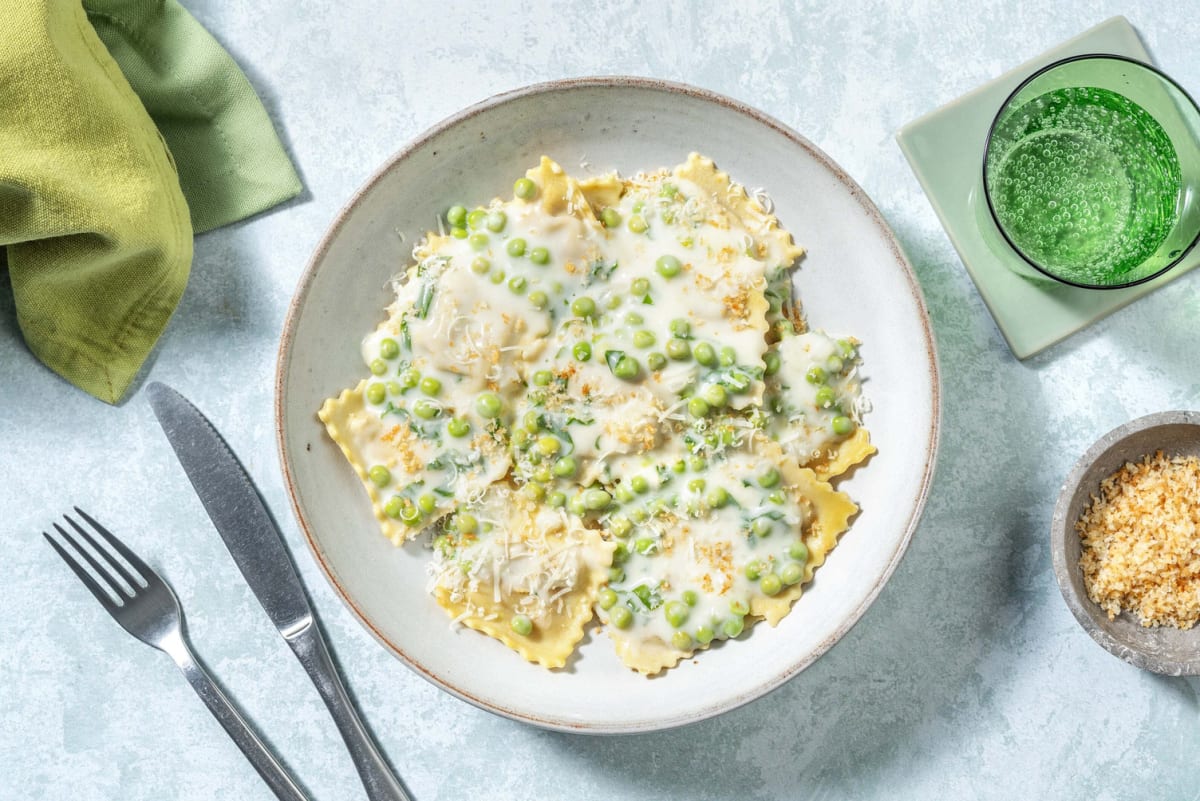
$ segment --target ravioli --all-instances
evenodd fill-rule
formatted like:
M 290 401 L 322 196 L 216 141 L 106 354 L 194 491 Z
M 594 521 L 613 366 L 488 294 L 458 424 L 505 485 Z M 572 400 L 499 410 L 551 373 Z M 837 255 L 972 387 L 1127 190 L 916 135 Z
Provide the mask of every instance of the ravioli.
M 804 253 L 775 217 L 764 194 L 745 190 L 706 158 L 693 153 L 682 165 L 623 177 L 613 174 L 577 180 L 546 156 L 514 184 L 514 197 L 470 209 L 455 205 L 414 249 L 412 263 L 397 277 L 386 319 L 364 338 L 361 352 L 370 376 L 326 402 L 318 414 L 363 483 L 383 532 L 395 543 L 431 539 L 429 591 L 455 624 L 481 632 L 545 668 L 563 668 L 595 615 L 627 667 L 650 676 L 721 639 L 735 639 L 761 619 L 773 625 L 786 615 L 859 509 L 830 483 L 875 453 L 864 423 L 859 341 L 809 329 L 791 288 L 791 272 Z

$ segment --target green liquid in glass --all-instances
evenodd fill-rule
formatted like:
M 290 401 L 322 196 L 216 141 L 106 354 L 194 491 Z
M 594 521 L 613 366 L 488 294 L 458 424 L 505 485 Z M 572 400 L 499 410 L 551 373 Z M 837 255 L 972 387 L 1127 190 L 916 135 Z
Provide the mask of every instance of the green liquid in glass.
M 1015 246 L 1046 271 L 1077 283 L 1102 285 L 1116 282 L 1156 253 L 1176 223 L 1182 176 L 1175 149 L 1161 125 L 1138 105 L 1122 95 L 1100 88 L 1070 88 L 1050 91 L 1018 107 L 1001 120 L 993 134 L 988 153 L 988 187 L 996 217 Z

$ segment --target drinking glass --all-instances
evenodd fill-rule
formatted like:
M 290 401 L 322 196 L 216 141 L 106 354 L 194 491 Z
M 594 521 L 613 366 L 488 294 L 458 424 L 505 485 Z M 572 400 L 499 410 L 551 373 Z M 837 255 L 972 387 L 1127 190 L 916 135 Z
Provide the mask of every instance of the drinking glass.
M 1044 67 L 1022 82 L 1002 105 L 989 130 L 983 164 L 983 189 L 991 219 L 1003 240 L 996 245 L 1016 252 L 1015 269 L 1027 277 L 1094 289 L 1115 289 L 1148 281 L 1177 265 L 1200 237 L 1200 110 L 1180 85 L 1154 67 L 1122 56 L 1094 54 L 1067 58 Z

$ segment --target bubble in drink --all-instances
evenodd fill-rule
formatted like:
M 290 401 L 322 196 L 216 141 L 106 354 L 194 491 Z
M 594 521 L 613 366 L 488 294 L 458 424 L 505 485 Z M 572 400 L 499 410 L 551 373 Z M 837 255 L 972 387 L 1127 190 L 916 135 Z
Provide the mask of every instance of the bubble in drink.
M 1160 124 L 1141 107 L 1124 96 L 1105 89 L 1080 87 L 1054 90 L 1021 105 L 1000 121 L 993 133 L 987 160 L 988 189 L 998 222 L 1016 247 L 1046 271 L 1077 283 L 1102 285 L 1112 283 L 1136 268 L 1158 250 L 1176 223 L 1181 197 L 1181 170 L 1174 146 Z

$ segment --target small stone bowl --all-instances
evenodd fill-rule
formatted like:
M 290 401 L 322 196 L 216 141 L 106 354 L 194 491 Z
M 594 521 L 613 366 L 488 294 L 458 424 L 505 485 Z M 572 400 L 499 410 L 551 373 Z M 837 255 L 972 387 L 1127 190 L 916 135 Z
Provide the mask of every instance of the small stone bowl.
M 1164 675 L 1200 675 L 1200 623 L 1185 632 L 1170 626 L 1144 628 L 1135 616 L 1125 611 L 1110 622 L 1105 611 L 1088 598 L 1079 564 L 1082 545 L 1074 526 L 1094 494 L 1098 496 L 1100 483 L 1127 462 L 1137 462 L 1161 449 L 1165 456 L 1200 455 L 1200 411 L 1167 411 L 1135 419 L 1115 429 L 1096 442 L 1078 461 L 1065 481 L 1058 498 L 1051 525 L 1051 550 L 1055 575 L 1067 605 L 1083 628 L 1109 652 L 1140 668 Z

